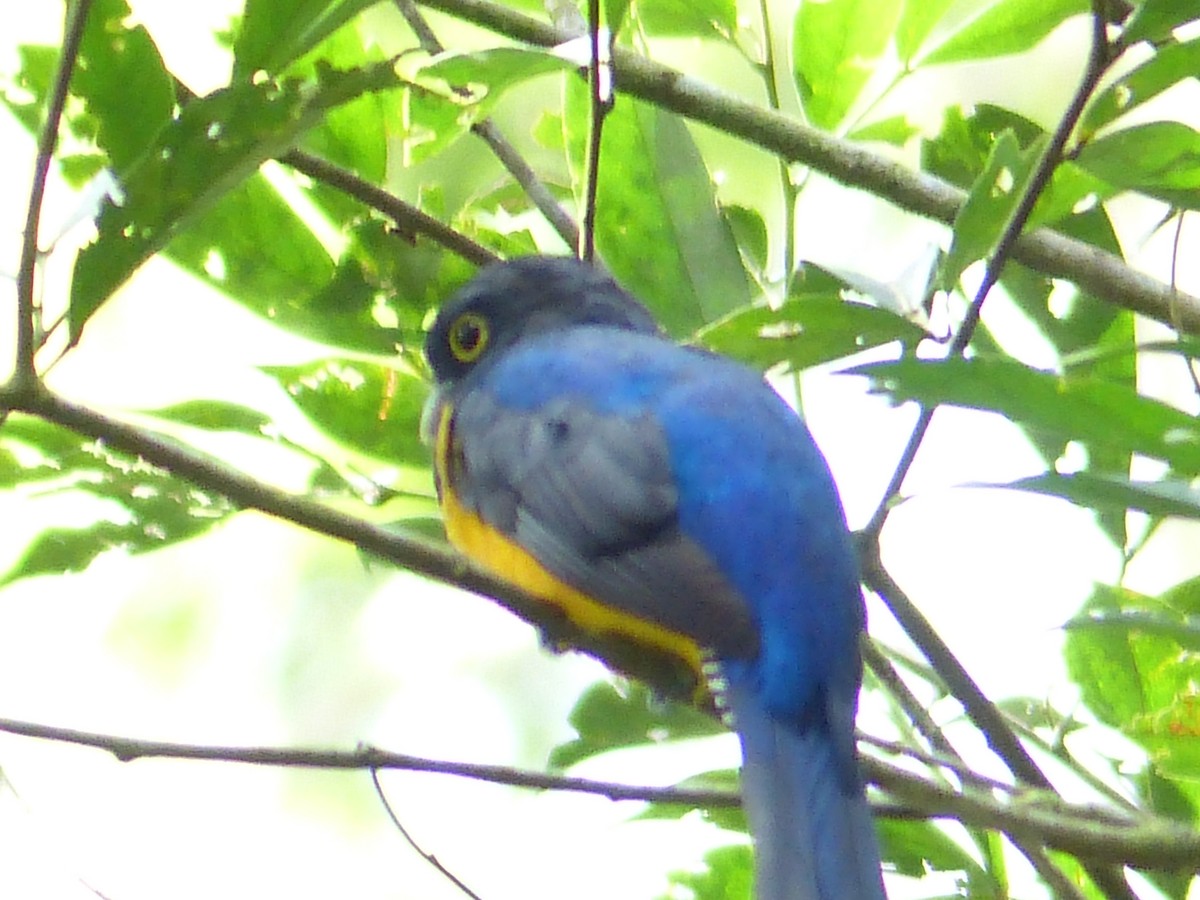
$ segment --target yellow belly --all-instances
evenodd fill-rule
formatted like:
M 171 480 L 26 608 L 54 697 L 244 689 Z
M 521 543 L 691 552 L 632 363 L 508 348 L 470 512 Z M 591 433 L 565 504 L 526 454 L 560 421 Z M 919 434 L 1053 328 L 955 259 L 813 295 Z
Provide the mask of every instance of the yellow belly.
M 447 462 L 450 457 L 451 409 L 442 409 L 436 437 L 435 458 L 440 484 L 440 502 L 447 535 L 452 544 L 466 556 L 534 596 L 560 609 L 572 623 L 588 633 L 618 635 L 635 643 L 650 646 L 681 659 L 696 673 L 699 684 L 704 685 L 703 653 L 696 643 L 689 638 L 606 605 L 581 592 L 550 573 L 529 553 L 511 539 L 490 526 L 458 502 Z

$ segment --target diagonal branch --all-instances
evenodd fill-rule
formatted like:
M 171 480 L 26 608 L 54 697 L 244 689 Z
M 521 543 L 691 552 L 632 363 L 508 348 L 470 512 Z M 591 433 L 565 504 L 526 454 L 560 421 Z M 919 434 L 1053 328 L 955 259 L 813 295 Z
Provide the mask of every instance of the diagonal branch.
M 903 209 L 950 225 L 967 196 L 960 189 L 928 174 L 913 171 L 853 143 L 803 125 L 777 111 L 757 106 L 618 46 L 612 53 L 617 89 L 771 151 L 787 161 L 807 165 L 847 185 L 869 192 Z M 1013 250 L 1013 258 L 1046 275 L 1071 281 L 1095 297 L 1178 327 L 1181 331 L 1200 335 L 1200 298 L 1174 290 L 1168 285 L 1133 268 L 1118 257 L 1043 227 L 1020 237 Z M 512 9 L 486 0 L 421 0 L 423 4 L 517 40 L 540 46 L 553 46 L 562 38 L 551 26 Z
M 575 648 L 603 660 L 608 666 L 654 686 L 660 693 L 689 702 L 706 697 L 692 672 L 680 659 L 616 636 L 589 633 L 572 624 L 560 611 L 472 564 L 446 546 L 409 533 L 387 530 L 309 499 L 276 489 L 211 457 L 185 447 L 168 438 L 62 399 L 45 389 L 19 392 L 0 389 L 0 410 L 10 409 L 36 415 L 142 459 L 194 484 L 222 494 L 240 508 L 256 510 L 315 532 L 350 544 L 408 570 L 488 597 L 539 628 L 545 641 L 553 646 Z
M 492 118 L 486 117 L 471 124 L 471 131 L 485 143 L 567 245 L 575 249 L 579 243 L 579 228 L 571 216 L 552 194 L 533 169 L 503 134 Z M 444 47 L 422 15 L 415 0 L 394 0 L 395 5 L 414 33 L 423 50 L 432 56 L 444 52 Z

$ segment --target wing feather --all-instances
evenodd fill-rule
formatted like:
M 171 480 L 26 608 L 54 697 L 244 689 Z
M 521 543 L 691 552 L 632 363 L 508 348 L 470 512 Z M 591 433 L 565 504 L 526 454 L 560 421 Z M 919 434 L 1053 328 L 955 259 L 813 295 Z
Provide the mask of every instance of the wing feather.
M 752 658 L 757 651 L 757 633 L 748 606 L 699 545 L 685 536 L 679 527 L 676 489 L 666 437 L 652 417 L 603 414 L 576 399 L 558 398 L 532 411 L 502 407 L 486 389 L 476 388 L 455 409 L 452 439 L 457 462 L 450 474 L 458 501 L 532 554 L 548 571 L 606 605 L 688 636 L 726 658 Z

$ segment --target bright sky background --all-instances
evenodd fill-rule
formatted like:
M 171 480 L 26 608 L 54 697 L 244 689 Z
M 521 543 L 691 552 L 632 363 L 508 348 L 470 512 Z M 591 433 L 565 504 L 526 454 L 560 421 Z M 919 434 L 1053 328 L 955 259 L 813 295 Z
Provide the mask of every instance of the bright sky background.
M 540 653 L 530 629 L 484 601 L 406 577 L 366 569 L 354 552 L 246 513 L 197 541 L 133 560 L 105 556 L 83 575 L 23 582 L 0 593 L 0 716 L 151 738 L 194 742 L 352 747 L 360 740 L 416 755 L 541 767 L 549 748 L 569 737 L 564 712 L 602 670 L 586 659 Z M 408 851 L 381 813 L 364 774 L 305 773 L 165 761 L 119 764 L 99 752 L 0 736 L 1 896 L 73 900 L 102 894 L 112 900 L 254 896 L 391 898 L 460 896 Z M 987 690 L 1052 698 L 1064 708 L 1074 696 L 1061 665 L 1059 626 L 1076 611 L 1095 580 L 1113 581 L 1120 561 L 1083 512 L 1049 499 L 948 488 L 963 481 L 1001 481 L 1040 471 L 1036 457 L 1009 425 L 980 413 L 942 412 L 907 485 L 915 498 L 895 512 L 887 534 L 885 561 Z M 696 834 L 722 841 L 708 826 L 626 822 L 633 809 L 590 798 L 534 795 L 454 779 L 391 774 L 385 780 L 394 806 L 417 838 L 486 898 L 655 897 L 664 860 L 680 868 L 697 859 Z M 311 358 L 314 348 L 290 339 L 155 260 L 90 323 L 85 340 L 54 372 L 55 388 L 80 401 L 116 409 L 152 406 L 195 394 L 277 403 L 252 367 Z M 852 522 L 861 523 L 877 500 L 913 417 L 864 394 L 862 382 L 817 372 L 804 383 L 808 419 L 834 469 Z M 801 229 L 807 256 L 883 280 L 893 279 L 939 230 L 896 214 L 879 216 L 860 195 L 819 187 L 805 196 L 821 228 Z M 1033 61 L 1047 86 L 1042 96 L 994 75 L 1013 63 L 971 66 L 950 87 L 919 76 L 891 102 L 900 107 L 932 91 L 930 109 L 981 95 L 1050 122 L 1075 79 L 1079 31 L 1056 34 Z M 238 4 L 145 0 L 134 5 L 180 76 L 201 91 L 224 81 L 223 56 L 206 38 Z M 34 143 L 4 112 L 0 114 L 0 276 L 15 273 Z M 672 751 L 597 761 L 578 773 L 666 784 L 696 769 L 736 764 L 734 740 L 705 741 L 690 758 Z M 1128 585 L 1153 593 L 1196 571 L 1197 528 L 1172 525 L 1130 571 Z M 25 3 L 9 9 L 0 42 L 3 69 L 18 42 L 58 43 L 60 3 Z M 1132 258 L 1162 275 L 1170 241 L 1149 235 L 1154 209 L 1122 204 L 1122 237 Z M 0 519 L 0 569 L 12 559 L 51 504 L 4 499 Z M 55 182 L 43 217 L 49 229 L 78 203 Z M 1189 228 L 1181 286 L 1200 293 L 1195 231 Z M 64 293 L 71 254 L 51 258 L 47 303 Z M 1147 371 L 1154 391 L 1177 392 L 1179 371 Z M 896 631 L 884 610 L 872 607 L 872 630 L 887 641 Z M 854 243 L 828 221 L 834 208 L 854 223 Z M 0 282 L 0 317 L 11 322 L 12 282 Z M 274 456 L 244 462 L 286 481 Z M 0 329 L 0 352 L 11 357 L 8 326 Z M 868 729 L 886 732 L 867 710 Z M 54 515 L 76 514 L 57 502 Z

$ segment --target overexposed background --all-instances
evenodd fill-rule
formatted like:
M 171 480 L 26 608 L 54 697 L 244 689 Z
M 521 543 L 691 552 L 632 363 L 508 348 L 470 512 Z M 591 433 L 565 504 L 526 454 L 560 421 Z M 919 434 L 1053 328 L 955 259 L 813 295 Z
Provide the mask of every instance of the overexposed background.
M 361 741 L 417 755 L 541 768 L 550 748 L 572 736 L 564 716 L 583 687 L 604 674 L 591 660 L 539 651 L 534 631 L 482 599 L 366 564 L 355 551 L 250 512 L 236 516 L 200 539 L 133 560 L 110 553 L 79 575 L 25 580 L 0 592 L 0 716 L 139 737 L 210 744 L 263 744 L 351 748 Z M 168 761 L 117 762 L 102 752 L 0 735 L 0 897 L 135 900 L 254 896 L 392 898 L 461 896 L 402 842 L 375 800 L 367 775 Z M 1002 481 L 1041 471 L 1039 461 L 1013 427 L 991 415 L 943 410 L 906 486 L 913 498 L 894 513 L 884 539 L 887 564 L 990 694 L 1041 696 L 1069 709 L 1075 693 L 1062 668 L 1060 625 L 1077 611 L 1095 581 L 1113 582 L 1121 559 L 1083 512 L 1055 499 L 954 487 L 966 481 Z M 388 772 L 384 781 L 394 807 L 417 840 L 486 898 L 653 897 L 664 891 L 663 870 L 694 865 L 705 848 L 730 839 L 703 822 L 630 822 L 638 807 L 587 797 L 536 794 L 443 777 Z M 303 424 L 255 367 L 311 359 L 321 348 L 285 336 L 159 259 L 153 261 L 94 317 L 83 342 L 53 372 L 54 389 L 81 402 L 119 411 L 203 395 L 275 405 L 281 426 L 303 437 Z M 866 394 L 862 381 L 821 371 L 804 379 L 805 413 L 838 478 L 852 524 L 861 524 L 877 501 L 915 416 Z M 1086 30 L 1081 20 L 1059 30 L 1027 60 L 1007 59 L 918 75 L 889 102 L 911 112 L 925 99 L 930 130 L 947 102 L 985 99 L 1009 105 L 1047 125 L 1056 118 L 1081 66 Z M 803 256 L 888 282 L 943 231 L 831 184 L 805 192 L 799 226 Z M 199 93 L 225 82 L 229 59 L 210 34 L 225 25 L 238 3 L 131 2 L 175 72 Z M 0 110 L 0 358 L 11 359 L 12 286 L 33 160 L 33 139 Z M 578 774 L 665 784 L 698 770 L 737 763 L 736 742 L 726 735 L 690 749 L 618 754 L 586 764 Z M 1168 524 L 1129 571 L 1127 585 L 1152 594 L 1200 570 L 1197 527 Z M 81 516 L 75 500 L 0 494 L 0 571 L 43 524 Z M 1169 272 L 1170 234 L 1152 234 L 1157 207 L 1120 201 L 1117 226 L 1130 259 L 1163 278 Z M 12 72 L 18 43 L 58 44 L 61 4 L 28 3 L 6 9 L 0 40 L 0 69 Z M 1178 362 L 1144 372 L 1146 389 L 1197 410 Z M 304 470 L 238 444 L 239 465 L 297 488 Z M 73 256 L 68 241 L 47 261 L 44 298 L 61 304 Z M 78 199 L 53 178 L 43 218 L 46 236 L 78 209 Z M 1196 231 L 1188 227 L 1179 278 L 1182 288 L 1200 294 Z M 872 631 L 886 640 L 898 639 L 886 610 L 872 606 Z M 732 195 L 760 196 L 762 188 L 734 172 L 725 186 Z M 1169 98 L 1174 115 L 1193 115 L 1200 105 L 1186 95 Z M 1108 750 L 1136 762 L 1139 752 L 1114 736 Z M 1042 72 L 1040 90 L 1001 73 Z M 863 724 L 880 734 L 889 730 L 868 703 Z M 896 885 L 895 897 L 931 895 L 933 887 Z M 1006 328 L 1002 297 L 989 307 L 990 325 Z M 1043 350 L 1026 336 L 1014 335 L 1034 361 Z

